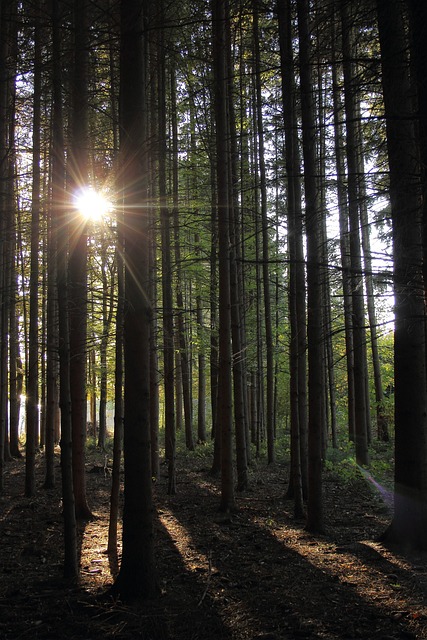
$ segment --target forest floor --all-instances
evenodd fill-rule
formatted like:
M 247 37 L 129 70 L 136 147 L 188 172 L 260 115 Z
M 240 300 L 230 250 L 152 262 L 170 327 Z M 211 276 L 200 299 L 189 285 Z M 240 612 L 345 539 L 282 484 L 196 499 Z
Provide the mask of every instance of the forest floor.
M 161 593 L 158 599 L 131 608 L 102 598 L 113 579 L 114 567 L 105 552 L 108 528 L 110 478 L 103 473 L 92 473 L 103 456 L 94 452 L 88 457 L 87 476 L 89 502 L 97 518 L 80 528 L 81 556 L 81 578 L 78 585 L 69 585 L 62 580 L 62 528 L 59 467 L 57 467 L 57 490 L 43 490 L 43 457 L 38 456 L 38 490 L 35 498 L 24 498 L 24 460 L 6 463 L 5 490 L 0 499 L 0 640 L 36 639 L 93 640 L 101 639 L 190 640 L 392 639 L 427 638 L 427 556 L 401 555 L 375 541 L 388 524 L 391 515 L 372 485 L 362 477 L 345 482 L 332 472 L 325 473 L 325 535 L 311 535 L 292 517 L 292 503 L 284 500 L 287 474 L 281 465 L 267 467 L 260 463 L 250 471 L 250 490 L 237 496 L 238 510 L 229 521 L 218 514 L 219 492 L 218 482 L 210 477 L 202 454 L 185 455 L 178 466 L 177 495 L 167 496 L 165 476 L 154 486 L 156 508 L 156 552 Z

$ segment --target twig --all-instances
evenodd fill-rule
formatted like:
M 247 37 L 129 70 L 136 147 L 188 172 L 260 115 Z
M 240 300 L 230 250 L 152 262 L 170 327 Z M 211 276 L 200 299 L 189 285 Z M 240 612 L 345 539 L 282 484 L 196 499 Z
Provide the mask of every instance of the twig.
M 199 601 L 197 606 L 200 606 L 202 603 L 207 594 L 212 574 L 212 552 L 210 549 L 208 556 L 208 573 L 206 585 L 203 593 Z

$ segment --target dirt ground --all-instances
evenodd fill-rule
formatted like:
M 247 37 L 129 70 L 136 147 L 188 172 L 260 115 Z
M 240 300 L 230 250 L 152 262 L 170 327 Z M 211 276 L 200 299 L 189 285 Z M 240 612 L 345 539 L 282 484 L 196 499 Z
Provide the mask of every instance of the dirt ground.
M 250 490 L 237 496 L 238 511 L 229 522 L 218 514 L 219 494 L 218 482 L 210 477 L 197 453 L 180 462 L 176 496 L 167 496 L 165 476 L 154 487 L 157 510 L 156 529 L 156 549 L 161 596 L 138 607 L 127 607 L 102 598 L 113 579 L 114 569 L 105 553 L 108 522 L 110 478 L 103 473 L 93 473 L 94 458 L 87 462 L 88 497 L 96 518 L 81 529 L 81 580 L 77 586 L 66 585 L 62 579 L 62 531 L 59 466 L 57 470 L 57 490 L 43 490 L 43 457 L 38 458 L 38 493 L 32 500 L 24 497 L 24 460 L 7 463 L 4 494 L 0 497 L 0 636 L 1 640 L 46 639 L 188 640 L 383 639 L 427 638 L 427 557 L 398 555 L 375 540 L 389 522 L 389 513 L 371 484 L 362 479 L 343 486 L 329 474 L 325 479 L 326 533 L 320 537 L 311 535 L 292 516 L 292 504 L 285 501 L 286 473 L 282 466 L 266 467 L 262 464 L 251 470 Z

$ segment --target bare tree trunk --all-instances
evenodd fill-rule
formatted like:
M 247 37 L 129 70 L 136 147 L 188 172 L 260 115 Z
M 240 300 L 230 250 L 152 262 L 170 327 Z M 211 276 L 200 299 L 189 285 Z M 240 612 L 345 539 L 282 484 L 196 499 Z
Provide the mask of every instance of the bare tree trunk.
M 68 321 L 68 281 L 67 272 L 68 250 L 68 227 L 63 205 L 64 189 L 64 151 L 62 105 L 61 30 L 60 32 L 62 3 L 56 0 L 52 0 L 51 9 L 52 13 L 53 71 L 52 80 L 53 90 L 52 157 L 52 233 L 54 234 L 53 247 L 57 248 L 56 257 L 59 341 L 58 345 L 59 359 L 60 398 L 61 418 L 61 464 L 64 531 L 64 573 L 67 578 L 76 579 L 78 574 L 77 535 L 72 465 L 72 435 L 71 412 L 69 328 Z
M 307 245 L 307 302 L 308 314 L 307 321 L 309 420 L 308 444 L 309 448 L 307 530 L 312 531 L 323 531 L 322 462 L 322 438 L 324 427 L 322 416 L 323 365 L 322 358 L 323 351 L 322 346 L 323 335 L 322 328 L 322 278 L 320 237 L 321 239 L 321 224 L 316 177 L 316 149 L 315 145 L 316 127 L 312 81 L 311 38 L 309 30 L 309 0 L 297 0 L 298 26 L 300 53 L 300 72 L 305 191 L 305 210 Z
M 354 363 L 352 321 L 351 272 L 349 239 L 347 194 L 345 188 L 346 172 L 344 160 L 344 136 L 342 123 L 344 108 L 341 99 L 341 86 L 339 86 L 339 75 L 337 65 L 335 47 L 334 45 L 333 50 L 332 76 L 333 90 L 334 136 L 335 161 L 337 177 L 337 189 L 340 237 L 340 250 L 342 270 L 343 300 L 346 353 L 347 379 L 347 407 L 349 439 L 354 441 L 355 435 L 355 409 L 354 386 Z M 336 42 L 336 36 L 333 41 Z
M 353 71 L 352 25 L 349 5 L 347 1 L 340 3 L 343 35 L 344 96 L 346 122 L 346 136 L 348 175 L 349 246 L 350 252 L 352 299 L 352 324 L 354 363 L 355 421 L 355 436 L 356 462 L 361 465 L 369 465 L 368 440 L 368 421 L 367 384 L 365 315 L 364 310 L 364 287 L 361 254 L 360 221 L 358 201 L 357 150 L 356 122 L 357 114 L 356 108 L 355 81 Z
M 86 374 L 87 354 L 87 231 L 86 224 L 74 216 L 70 224 L 70 255 L 68 268 L 69 278 L 69 307 L 70 349 L 71 353 L 70 364 L 70 384 L 72 408 L 73 445 L 73 475 L 76 515 L 78 520 L 90 519 L 92 514 L 87 502 L 86 487 L 85 452 L 87 421 Z M 74 0 L 74 68 L 72 90 L 72 128 L 69 158 L 67 165 L 67 179 L 71 208 L 77 189 L 87 186 L 88 122 L 88 49 L 87 0 Z
M 219 435 L 221 439 L 221 493 L 220 510 L 229 513 L 234 507 L 233 453 L 232 384 L 231 316 L 230 276 L 229 215 L 229 151 L 227 143 L 228 128 L 227 113 L 226 48 L 230 44 L 227 40 L 225 23 L 228 18 L 228 0 L 213 0 L 212 7 L 214 76 L 216 89 L 215 102 L 216 130 L 216 146 L 218 205 L 219 273 L 219 358 L 218 401 L 218 421 L 221 431 Z
M 385 540 L 398 544 L 402 548 L 412 547 L 426 550 L 427 540 L 427 417 L 424 293 L 422 267 L 422 213 L 420 201 L 421 186 L 412 89 L 406 51 L 405 27 L 400 4 L 397 0 L 377 0 L 378 21 L 381 53 L 382 75 L 390 175 L 390 196 L 393 230 L 395 313 L 395 343 L 394 352 L 395 374 L 395 493 L 393 521 L 384 536 Z
M 125 601 L 151 597 L 157 593 L 154 547 L 150 428 L 150 346 L 151 304 L 148 297 L 150 273 L 149 262 L 149 218 L 143 204 L 147 197 L 147 119 L 146 74 L 144 3 L 140 0 L 120 0 L 121 28 L 120 88 L 121 100 L 120 127 L 120 154 L 122 167 L 124 220 L 123 233 L 125 248 L 125 291 L 126 305 L 124 321 L 124 352 L 125 374 L 124 405 L 124 460 L 125 472 L 123 526 L 123 547 L 120 571 L 110 591 L 111 595 Z
M 39 416 L 38 411 L 39 344 L 39 239 L 40 217 L 40 193 L 41 189 L 40 174 L 40 161 L 41 157 L 40 148 L 41 106 L 41 37 L 40 14 L 40 2 L 38 1 L 34 8 L 35 27 L 34 38 L 34 82 L 33 105 L 33 145 L 32 168 L 32 202 L 31 235 L 30 288 L 28 367 L 26 389 L 26 457 L 25 495 L 29 497 L 35 494 L 35 451 L 38 445 Z
M 275 460 L 274 441 L 274 374 L 273 341 L 271 309 L 269 254 L 269 222 L 267 212 L 267 194 L 265 161 L 263 117 L 262 112 L 262 92 L 260 70 L 259 13 L 258 0 L 254 0 L 253 15 L 253 23 L 255 63 L 256 107 L 256 111 L 259 147 L 259 172 L 261 199 L 262 250 L 262 276 L 264 299 L 265 342 L 266 356 L 266 424 L 267 446 L 267 462 L 272 464 Z
M 289 362 L 290 374 L 290 408 L 291 430 L 291 470 L 289 484 L 288 495 L 294 497 L 294 511 L 295 517 L 300 518 L 304 515 L 303 496 L 303 484 L 301 458 L 301 439 L 299 377 L 300 358 L 299 353 L 299 337 L 301 329 L 305 335 L 305 321 L 303 327 L 299 326 L 297 306 L 298 302 L 298 282 L 297 275 L 299 270 L 304 268 L 303 264 L 299 262 L 298 245 L 301 241 L 298 232 L 301 227 L 296 224 L 297 216 L 301 217 L 301 202 L 299 154 L 295 145 L 294 125 L 295 121 L 295 70 L 292 45 L 292 21 L 290 0 L 278 0 L 277 6 L 278 12 L 281 64 L 282 95 L 285 130 L 285 141 L 287 185 L 288 233 L 289 268 L 289 288 L 290 346 Z
M 163 321 L 163 354 L 164 376 L 165 428 L 165 454 L 168 466 L 168 494 L 176 494 L 176 456 L 175 413 L 174 357 L 175 353 L 174 334 L 171 254 L 171 230 L 170 225 L 171 213 L 167 204 L 166 177 L 166 88 L 164 34 L 160 25 L 160 42 L 158 48 L 158 81 L 157 85 L 158 99 L 158 133 L 159 141 L 158 146 L 160 215 L 161 233 Z

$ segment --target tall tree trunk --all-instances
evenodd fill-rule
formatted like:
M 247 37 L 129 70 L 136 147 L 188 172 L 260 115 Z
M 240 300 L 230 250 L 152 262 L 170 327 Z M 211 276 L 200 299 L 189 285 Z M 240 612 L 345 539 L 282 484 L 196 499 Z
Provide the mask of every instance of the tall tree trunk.
M 355 433 L 355 410 L 354 387 L 354 363 L 352 321 L 351 271 L 349 241 L 348 212 L 347 196 L 345 187 L 346 173 L 344 158 L 344 136 L 342 123 L 343 119 L 343 106 L 341 98 L 342 89 L 339 83 L 339 77 L 338 64 L 336 60 L 336 51 L 334 45 L 332 53 L 333 54 L 332 65 L 333 103 L 334 125 L 334 145 L 337 180 L 337 192 L 340 238 L 340 251 L 342 270 L 343 301 L 346 353 L 347 381 L 347 407 L 349 440 L 354 441 Z M 336 42 L 335 25 L 334 27 L 334 43 Z
M 355 436 L 356 462 L 361 465 L 369 465 L 368 440 L 368 412 L 367 393 L 366 342 L 364 303 L 364 287 L 361 254 L 358 177 L 356 121 L 357 117 L 355 79 L 353 70 L 352 21 L 348 1 L 340 3 L 343 35 L 344 104 L 345 102 L 348 180 L 349 242 L 351 270 L 352 304 L 352 322 L 354 366 L 355 420 Z
M 101 240 L 101 261 L 102 295 L 102 332 L 100 344 L 100 386 L 98 446 L 101 450 L 106 451 L 107 425 L 107 380 L 108 374 L 107 357 L 107 353 L 110 329 L 113 316 L 114 298 L 114 292 L 115 286 L 113 273 L 111 270 L 111 282 L 109 282 L 108 274 L 107 251 L 107 238 L 103 232 Z
M 166 139 L 166 88 L 164 36 L 162 28 L 160 25 L 160 41 L 158 49 L 158 82 L 157 86 L 158 98 L 158 112 L 159 142 L 158 153 L 159 175 L 160 219 L 161 228 L 163 323 L 163 346 L 165 425 L 165 454 L 168 466 L 168 493 L 173 495 L 176 491 L 176 462 L 175 409 L 174 358 L 175 354 L 174 333 L 172 279 L 171 250 L 171 232 L 170 223 L 171 213 L 167 204 L 166 173 L 166 158 L 167 154 Z
M 72 410 L 73 477 L 76 515 L 80 521 L 93 517 L 87 502 L 86 487 L 85 452 L 87 421 L 86 372 L 87 350 L 87 230 L 85 222 L 79 219 L 72 210 L 73 217 L 70 221 L 70 255 L 68 268 L 69 278 L 69 307 L 70 349 L 71 353 L 70 364 L 70 383 Z M 87 186 L 88 122 L 88 33 L 87 0 L 74 0 L 74 68 L 72 90 L 72 128 L 69 158 L 67 166 L 69 195 L 71 208 L 78 189 Z
M 299 327 L 298 302 L 298 274 L 304 267 L 297 248 L 303 242 L 300 236 L 301 224 L 297 226 L 297 219 L 302 217 L 301 200 L 299 154 L 297 148 L 294 131 L 295 117 L 295 70 L 292 45 L 292 20 L 290 0 L 278 0 L 277 6 L 278 12 L 281 63 L 282 96 L 285 130 L 285 143 L 287 183 L 289 274 L 290 351 L 289 356 L 290 382 L 291 455 L 291 470 L 288 494 L 294 497 L 294 517 L 302 517 L 304 513 L 303 498 L 303 481 L 301 459 L 301 447 L 302 431 L 300 405 L 299 369 L 301 362 L 299 351 L 299 343 L 301 330 L 305 336 L 305 319 L 303 325 Z
M 423 274 L 425 294 L 427 300 L 427 43 L 427 4 L 422 0 L 407 0 L 410 8 L 410 22 L 412 41 L 412 50 L 417 86 L 417 99 L 418 103 L 417 118 L 419 130 L 419 142 L 421 166 L 422 192 L 422 221 L 423 243 Z
M 56 255 L 59 341 L 58 345 L 59 361 L 60 397 L 61 421 L 61 463 L 64 530 L 64 573 L 67 578 L 74 579 L 78 576 L 77 535 L 72 465 L 72 433 L 71 410 L 69 328 L 68 321 L 68 282 L 67 273 L 68 251 L 68 227 L 63 205 L 64 189 L 64 152 L 62 102 L 62 89 L 61 36 L 62 3 L 56 0 L 52 0 L 52 31 L 53 69 L 52 73 L 53 97 L 52 142 L 52 232 L 54 236 L 53 245 L 57 250 Z
M 427 544 L 427 417 L 425 333 L 425 316 L 422 271 L 422 213 L 420 203 L 420 178 L 412 90 L 406 52 L 405 28 L 399 0 L 377 0 L 383 87 L 390 175 L 390 195 L 393 232 L 395 314 L 395 495 L 393 520 L 384 538 L 405 548 L 409 546 L 426 549 Z
M 141 0 L 121 0 L 120 7 L 121 33 L 120 80 L 121 109 L 120 116 L 120 150 L 123 184 L 122 189 L 124 213 L 123 235 L 125 246 L 125 289 L 126 305 L 124 321 L 124 351 L 125 373 L 124 406 L 124 458 L 125 472 L 123 524 L 123 547 L 120 571 L 110 591 L 112 595 L 126 601 L 155 596 L 157 589 L 154 549 L 152 481 L 151 472 L 150 415 L 150 340 L 151 306 L 148 296 L 150 272 L 149 265 L 149 218 L 143 205 L 147 197 L 147 146 L 146 131 L 147 101 L 145 89 L 146 75 L 144 4 Z
M 371 252 L 370 229 L 367 204 L 366 182 L 365 177 L 365 170 L 362 153 L 363 143 L 362 133 L 359 120 L 359 125 L 357 128 L 358 143 L 359 151 L 357 161 L 358 166 L 359 186 L 360 217 L 361 225 L 361 241 L 363 250 L 366 294 L 373 369 L 376 407 L 377 436 L 380 441 L 389 442 L 389 437 L 388 420 L 385 409 L 379 351 L 378 344 L 376 311 L 375 308 L 375 296 L 373 276 Z
M 31 235 L 30 286 L 29 334 L 28 363 L 26 390 L 26 463 L 25 492 L 26 496 L 33 496 L 35 492 L 35 451 L 38 444 L 38 435 L 39 416 L 38 412 L 39 342 L 39 252 L 40 196 L 41 187 L 40 174 L 40 163 L 41 155 L 40 151 L 41 103 L 41 37 L 40 14 L 40 1 L 35 3 L 34 12 L 35 25 L 34 38 L 34 82 L 33 105 L 33 144 L 32 167 L 32 202 Z
M 274 374 L 273 341 L 271 309 L 269 254 L 269 222 L 267 212 L 267 195 L 263 121 L 262 106 L 262 94 L 260 60 L 259 25 L 259 9 L 258 0 L 254 0 L 253 19 L 253 25 L 255 56 L 256 113 L 259 145 L 259 172 L 261 200 L 262 248 L 262 279 L 263 283 L 266 361 L 266 424 L 267 446 L 267 457 L 268 463 L 273 463 L 275 459 L 274 442 Z
M 315 144 L 316 128 L 312 82 L 311 35 L 309 31 L 309 0 L 297 0 L 298 24 L 300 55 L 301 106 L 302 120 L 305 194 L 305 210 L 307 245 L 307 305 L 308 309 L 307 324 L 309 417 L 308 427 L 309 449 L 307 530 L 312 531 L 323 531 L 322 460 L 322 436 L 324 429 L 322 417 L 323 364 L 322 359 L 323 350 L 322 345 L 323 336 L 322 329 L 322 278 L 320 237 L 321 239 L 321 225 L 316 176 L 316 148 Z
M 180 358 L 184 415 L 185 437 L 186 446 L 188 450 L 194 450 L 194 442 L 192 428 L 192 395 L 189 350 L 184 321 L 184 303 L 181 261 L 181 252 L 180 225 L 178 203 L 179 190 L 178 175 L 178 136 L 176 106 L 176 81 L 173 67 L 172 66 L 171 89 L 172 151 L 172 187 L 173 209 L 175 261 L 176 282 L 177 326 L 177 336 Z
M 220 509 L 226 513 L 234 509 L 234 494 L 233 463 L 232 456 L 233 446 L 232 376 L 231 323 L 230 269 L 229 210 L 229 151 L 227 143 L 228 130 L 227 113 L 226 48 L 229 44 L 226 35 L 226 22 L 229 18 L 227 0 L 212 0 L 213 51 L 214 75 L 216 89 L 215 102 L 216 134 L 217 187 L 218 197 L 217 203 L 219 251 L 218 255 L 219 277 L 219 336 L 218 421 L 221 431 L 218 435 L 221 439 L 221 494 Z
M 113 557 L 113 562 L 117 563 L 117 528 L 120 498 L 120 473 L 123 443 L 123 380 L 124 376 L 123 365 L 123 339 L 124 303 L 123 240 L 121 231 L 122 225 L 122 220 L 118 226 L 117 247 L 116 251 L 117 267 L 117 301 L 115 327 L 115 364 L 114 397 L 114 423 L 112 477 L 111 484 L 109 522 L 107 551 Z
M 47 276 L 46 343 L 46 400 L 45 423 L 45 462 L 46 466 L 44 487 L 48 489 L 55 487 L 55 464 L 54 460 L 55 440 L 55 428 L 58 412 L 58 365 L 57 361 L 58 343 L 58 313 L 56 297 L 56 254 L 57 250 L 56 235 L 53 229 L 55 222 L 51 219 L 54 214 L 53 203 L 50 203 L 47 224 L 48 235 L 47 244 L 47 267 L 48 271 Z

